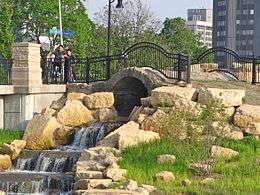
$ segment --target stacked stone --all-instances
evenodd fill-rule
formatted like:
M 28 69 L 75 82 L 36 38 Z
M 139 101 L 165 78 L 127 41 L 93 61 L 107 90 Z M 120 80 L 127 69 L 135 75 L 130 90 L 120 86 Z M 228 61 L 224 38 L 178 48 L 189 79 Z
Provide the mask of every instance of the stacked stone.
M 227 123 L 223 126 L 220 122 L 222 115 L 215 116 L 216 120 L 211 123 L 212 134 L 216 137 L 220 136 L 232 139 L 239 140 L 243 139 L 245 135 L 249 134 L 259 138 L 260 132 L 260 106 L 244 105 L 243 100 L 245 97 L 245 90 L 226 89 L 204 88 L 197 89 L 186 85 L 178 85 L 180 86 L 160 87 L 153 90 L 150 97 L 142 99 L 142 107 L 136 107 L 130 116 L 130 120 L 135 121 L 141 125 L 141 129 L 150 131 L 161 132 L 161 120 L 165 118 L 169 112 L 173 111 L 177 108 L 187 108 L 196 118 L 201 112 L 204 106 L 213 101 L 217 101 L 224 107 L 225 115 L 229 117 L 229 123 Z M 203 127 L 195 127 L 196 130 L 203 136 Z M 187 132 L 183 132 L 179 137 L 185 139 Z
M 84 151 L 81 156 L 76 166 L 76 181 L 74 189 L 76 194 L 109 194 L 114 195 L 118 194 L 135 195 L 148 195 L 152 192 L 156 190 L 153 186 L 145 185 L 138 186 L 137 182 L 130 180 L 126 181 L 119 189 L 110 189 L 114 183 L 125 180 L 126 173 L 128 172 L 124 169 L 120 169 L 117 162 L 120 158 L 120 151 L 114 148 L 108 147 L 104 147 L 98 146 Z
M 12 160 L 16 160 L 19 156 L 21 152 L 24 148 L 26 145 L 26 141 L 22 140 L 15 140 L 10 144 L 6 144 L 6 143 L 1 146 L 0 151 L 0 171 L 4 171 L 10 169 L 12 166 Z
M 95 122 L 107 122 L 116 120 L 117 116 L 117 113 L 114 107 L 114 98 L 113 93 L 100 92 L 88 95 L 83 93 L 70 93 L 56 101 L 52 102 L 51 106 L 46 108 L 42 110 L 41 114 L 36 116 L 28 123 L 24 136 L 24 140 L 27 140 L 27 149 L 50 149 L 60 145 L 65 145 L 69 143 L 70 136 L 76 128 Z

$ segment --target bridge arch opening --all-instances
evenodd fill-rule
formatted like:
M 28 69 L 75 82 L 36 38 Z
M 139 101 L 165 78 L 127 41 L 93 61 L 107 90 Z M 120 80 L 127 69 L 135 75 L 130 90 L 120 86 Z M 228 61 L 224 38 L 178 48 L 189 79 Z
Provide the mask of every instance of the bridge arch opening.
M 137 106 L 141 106 L 141 98 L 143 98 L 148 97 L 149 93 L 147 88 L 143 83 L 143 82 L 138 79 L 134 77 L 125 77 L 118 81 L 114 86 L 113 91 L 115 98 L 115 107 L 120 117 L 128 117 L 131 113 L 134 107 Z

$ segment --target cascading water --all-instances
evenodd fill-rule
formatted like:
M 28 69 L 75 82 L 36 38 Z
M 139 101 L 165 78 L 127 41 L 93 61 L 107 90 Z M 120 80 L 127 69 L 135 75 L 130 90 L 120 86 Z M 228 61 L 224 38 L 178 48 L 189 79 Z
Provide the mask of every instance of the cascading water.
M 0 191 L 12 194 L 16 193 L 23 194 L 37 193 L 38 194 L 60 194 L 69 193 L 73 188 L 73 168 L 79 157 L 82 150 L 95 146 L 97 142 L 103 139 L 106 133 L 107 128 L 105 123 L 94 123 L 88 127 L 84 127 L 75 131 L 74 140 L 70 145 L 60 147 L 54 150 L 36 152 L 28 150 L 23 152 L 27 155 L 22 155 L 22 157 L 17 160 L 15 170 L 8 172 L 0 172 Z

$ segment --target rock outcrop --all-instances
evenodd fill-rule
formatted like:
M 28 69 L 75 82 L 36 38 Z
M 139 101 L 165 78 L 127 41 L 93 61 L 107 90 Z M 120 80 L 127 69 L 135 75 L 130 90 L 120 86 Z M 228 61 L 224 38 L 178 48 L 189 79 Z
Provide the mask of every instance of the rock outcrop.
M 157 133 L 150 131 L 145 131 L 140 129 L 138 124 L 134 122 L 129 122 L 118 129 L 111 133 L 98 143 L 98 145 L 108 147 L 113 147 L 122 150 L 128 147 L 136 145 L 142 143 L 151 141 L 160 138 L 158 133 Z
M 27 141 L 26 148 L 38 150 L 55 148 L 55 147 L 68 144 L 75 129 L 79 127 L 86 126 L 93 122 L 103 122 L 114 121 L 117 117 L 117 113 L 114 107 L 113 108 L 114 100 L 113 93 L 103 92 L 105 93 L 96 93 L 89 95 L 82 93 L 70 93 L 66 96 L 61 97 L 59 100 L 55 101 L 48 107 L 42 110 L 41 114 L 37 115 L 28 123 L 23 139 Z

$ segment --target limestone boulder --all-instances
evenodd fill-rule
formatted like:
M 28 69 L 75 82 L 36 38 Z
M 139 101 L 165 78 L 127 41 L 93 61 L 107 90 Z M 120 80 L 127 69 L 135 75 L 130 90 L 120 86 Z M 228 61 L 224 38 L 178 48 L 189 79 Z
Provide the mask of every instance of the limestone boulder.
M 94 93 L 85 97 L 84 97 L 83 101 L 85 106 L 86 106 L 90 109 L 110 108 L 114 105 L 114 97 L 113 93 L 109 92 L 97 92 L 99 93 Z
M 239 155 L 239 152 L 235 151 L 231 149 L 218 146 L 212 146 L 211 151 L 211 157 L 216 158 L 225 158 L 229 159 L 233 157 L 235 157 Z
M 64 94 L 62 97 L 57 100 L 53 101 L 51 104 L 50 108 L 56 110 L 57 111 L 61 110 L 64 106 L 67 100 L 67 98 Z
M 242 105 L 237 109 L 235 114 L 234 117 L 233 123 L 237 126 L 244 129 L 246 133 L 247 133 L 255 135 L 260 135 L 260 106 L 256 106 L 244 104 L 245 105 Z
M 56 110 L 49 107 L 44 108 L 41 112 L 41 114 L 47 116 L 47 117 L 51 117 L 55 115 L 57 112 Z
M 143 129 L 147 131 L 149 131 L 160 132 L 161 128 L 161 124 L 163 120 L 167 115 L 163 110 L 159 109 L 155 112 L 155 113 L 150 116 L 144 118 L 144 120 L 140 119 L 138 120 L 142 120 L 141 127 L 141 129 Z
M 127 173 L 127 170 L 123 169 L 109 168 L 104 172 L 105 177 L 113 180 L 114 181 L 120 181 L 124 179 Z
M 176 161 L 176 157 L 174 155 L 164 154 L 162 155 L 157 156 L 157 163 L 161 164 L 166 163 L 174 164 Z
M 200 162 L 190 163 L 189 165 L 189 169 L 191 170 L 195 173 L 199 175 L 205 175 L 209 174 L 212 169 L 212 167 L 211 162 L 206 162 L 202 161 Z
M 53 138 L 55 129 L 59 129 L 62 125 L 53 117 L 49 117 L 42 115 L 37 115 L 29 122 L 25 131 L 23 139 L 27 142 L 26 147 L 28 149 L 37 150 L 50 149 L 56 146 L 55 142 Z
M 180 106 L 184 106 L 189 105 L 190 102 L 197 99 L 197 95 L 196 90 L 195 88 L 189 88 L 174 86 L 170 86 L 172 87 L 161 87 L 154 89 L 151 93 L 150 101 L 152 106 L 154 107 L 158 107 L 163 106 L 163 107 Z
M 12 163 L 11 159 L 9 155 L 1 155 L 0 153 L 0 171 L 5 171 L 11 168 L 12 167 Z
M 26 141 L 24 140 L 16 140 L 12 141 L 10 145 L 11 145 L 16 148 L 23 149 L 24 149 L 26 145 Z
M 103 108 L 96 110 L 94 113 L 94 115 L 95 119 L 101 122 L 111 122 L 116 120 L 118 116 L 117 114 L 117 110 L 116 112 L 115 108 Z
M 163 171 L 156 174 L 156 179 L 159 180 L 167 182 L 170 182 L 175 180 L 175 177 L 173 173 L 168 171 Z
M 82 102 L 81 102 L 77 100 L 72 100 L 74 101 L 68 101 L 65 106 L 61 109 L 57 115 L 57 118 L 59 122 L 66 126 L 74 127 L 81 126 L 84 124 L 88 124 L 94 121 L 94 119 L 90 110 L 83 105 Z
M 106 189 L 112 184 L 112 180 L 110 179 L 81 179 L 83 180 L 78 180 L 75 184 L 75 189 L 77 190 L 81 190 L 98 189 Z
M 67 145 L 71 142 L 72 136 L 74 132 L 74 128 L 66 126 L 62 126 L 54 130 L 54 134 L 53 137 L 55 144 L 56 145 L 58 146 L 63 145 Z
M 136 181 L 132 180 L 130 180 L 126 181 L 123 185 L 123 189 L 129 190 L 130 191 L 134 191 L 138 189 L 138 183 Z
M 203 88 L 199 90 L 198 91 L 198 103 L 203 104 L 208 104 L 213 101 L 218 101 L 226 107 L 232 107 L 239 106 L 243 104 L 243 99 L 245 96 L 245 90 L 227 89 L 208 88 L 207 89 Z
M 145 195 L 143 194 L 142 194 L 131 191 L 116 189 L 92 189 L 90 190 L 78 190 L 73 193 L 76 195 Z
M 139 124 L 136 123 L 132 121 L 128 123 L 127 123 L 108 135 L 103 140 L 98 143 L 98 145 L 102 146 L 111 147 L 118 148 L 116 149 L 122 150 L 128 147 L 136 145 L 142 143 L 151 141 L 160 138 L 159 134 L 154 132 L 141 130 L 139 128 Z
M 67 101 L 79 100 L 83 100 L 85 96 L 86 98 L 87 94 L 83 93 L 79 93 L 71 92 L 73 93 L 68 93 L 67 96 Z
M 100 171 L 89 171 L 79 172 L 80 171 L 76 172 L 76 178 L 77 180 L 86 179 L 103 179 L 103 173 Z
M 21 149 L 19 148 L 14 147 L 14 146 L 7 144 L 3 144 L 1 147 L 0 153 L 3 154 L 9 155 L 11 159 L 12 160 L 13 160 L 17 159 L 20 153 L 21 153 Z

